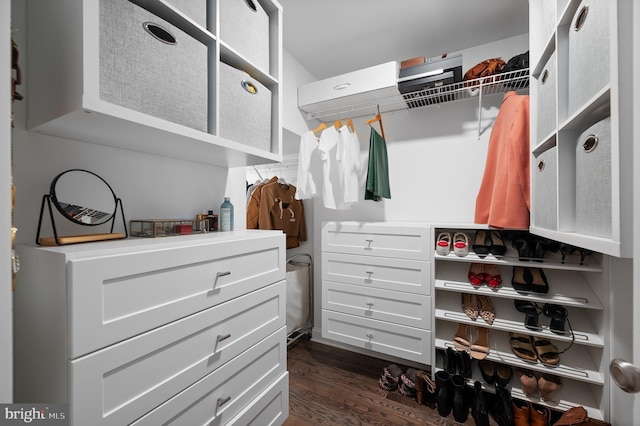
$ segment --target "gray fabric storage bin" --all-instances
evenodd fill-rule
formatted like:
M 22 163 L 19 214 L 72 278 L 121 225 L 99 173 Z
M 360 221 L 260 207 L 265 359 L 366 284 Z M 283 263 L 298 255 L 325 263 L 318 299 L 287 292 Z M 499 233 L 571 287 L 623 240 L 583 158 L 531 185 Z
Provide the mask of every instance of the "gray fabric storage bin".
M 100 98 L 108 102 L 202 131 L 208 131 L 208 105 L 207 47 L 172 25 L 129 1 L 113 0 L 100 0 L 99 49 L 100 71 Z M 157 32 L 166 31 L 176 39 L 174 44 L 159 40 L 145 29 L 145 23 L 152 23 L 148 28 Z
M 557 148 L 554 146 L 538 155 L 532 165 L 534 169 L 532 176 L 533 182 L 533 191 L 532 198 L 535 202 L 532 207 L 533 221 L 536 227 L 553 230 L 557 230 L 557 215 L 558 217 L 557 200 L 558 189 L 557 182 Z
M 611 139 L 611 124 L 609 116 L 585 130 L 577 140 L 576 151 L 576 215 L 575 224 L 576 232 L 587 235 L 608 238 L 612 236 L 612 196 Z
M 537 81 L 537 94 L 538 98 L 537 107 L 537 142 L 540 142 L 552 132 L 556 129 L 556 95 L 557 79 L 556 56 L 556 52 L 554 52 L 545 65 Z
M 268 75 L 270 71 L 269 52 L 269 16 L 257 0 L 220 0 L 220 32 L 219 36 L 221 40 Z
M 165 0 L 170 4 L 197 23 L 203 27 L 207 29 L 207 0 Z
M 220 67 L 218 95 L 219 93 L 219 136 L 227 139 L 245 144 L 270 152 L 271 148 L 271 91 L 244 72 L 221 62 Z M 255 90 L 253 94 L 252 85 Z
M 579 109 L 610 82 L 610 35 L 609 16 L 610 0 L 583 0 L 575 13 L 569 28 L 569 66 L 568 115 L 570 116 Z

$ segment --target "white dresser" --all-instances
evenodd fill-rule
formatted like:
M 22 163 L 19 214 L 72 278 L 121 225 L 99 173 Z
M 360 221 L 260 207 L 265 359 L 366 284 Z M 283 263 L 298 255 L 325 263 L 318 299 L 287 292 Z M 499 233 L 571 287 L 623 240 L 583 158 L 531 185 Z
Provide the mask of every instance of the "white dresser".
M 325 222 L 322 229 L 322 338 L 329 340 L 423 364 L 431 365 L 431 322 L 432 312 L 431 289 L 431 256 L 430 229 L 429 225 L 379 222 Z
M 71 425 L 172 425 L 217 424 L 281 424 L 288 415 L 288 374 L 286 370 L 286 335 L 285 238 L 281 232 L 257 230 L 151 239 L 134 239 L 58 247 L 20 246 L 19 251 L 23 266 L 15 299 L 15 402 L 68 403 Z

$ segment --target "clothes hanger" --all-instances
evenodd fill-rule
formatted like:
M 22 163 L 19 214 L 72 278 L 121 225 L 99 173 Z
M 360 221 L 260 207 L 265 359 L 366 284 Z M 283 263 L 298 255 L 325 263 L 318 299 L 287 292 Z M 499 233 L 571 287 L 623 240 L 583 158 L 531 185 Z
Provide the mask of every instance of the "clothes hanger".
M 346 125 L 349 127 L 353 134 L 354 131 L 355 132 L 354 126 L 353 122 L 351 118 L 348 118 Z
M 323 122 L 321 122 L 319 126 L 311 132 L 316 133 L 320 131 L 325 130 L 328 126 Z
M 372 126 L 370 125 L 376 122 L 379 122 L 382 138 L 386 140 L 382 123 L 382 118 L 379 111 L 379 105 L 378 107 L 378 112 L 375 117 L 367 121 L 366 124 Z
M 341 121 L 340 120 L 336 120 L 333 125 L 336 129 L 340 129 L 343 126 Z

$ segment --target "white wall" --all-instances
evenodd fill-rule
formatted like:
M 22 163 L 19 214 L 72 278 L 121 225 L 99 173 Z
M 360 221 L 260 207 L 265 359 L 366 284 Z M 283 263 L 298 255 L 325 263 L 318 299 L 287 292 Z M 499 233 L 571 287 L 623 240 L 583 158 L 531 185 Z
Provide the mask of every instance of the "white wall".
M 14 156 L 15 167 L 14 178 L 17 188 L 16 225 L 19 229 L 18 242 L 32 244 L 35 240 L 37 223 L 42 196 L 49 192 L 49 186 L 55 175 L 72 168 L 82 168 L 96 173 L 109 183 L 118 197 L 122 199 L 126 220 L 137 219 L 161 219 L 194 218 L 196 214 L 209 209 L 218 211 L 225 195 L 229 195 L 236 209 L 236 228 L 244 228 L 245 182 L 244 170 L 221 168 L 199 163 L 179 160 L 70 140 L 30 132 L 25 129 L 28 99 L 16 105 L 15 151 Z M 13 0 L 12 17 L 14 26 L 21 29 L 13 35 L 19 44 L 23 61 L 23 76 L 27 75 L 28 68 L 27 57 L 25 2 Z M 86 233 L 88 229 L 81 229 L 63 220 L 55 223 L 64 224 L 67 233 Z M 25 80 L 21 90 L 22 95 L 28 95 L 29 82 Z M 41 232 L 45 237 L 50 235 L 49 220 L 45 219 L 46 228 Z
M 11 59 L 10 28 L 11 4 L 7 2 L 0 2 L 0 81 L 4 82 L 0 87 L 0 141 L 0 172 L 0 222 L 0 259 L 3 259 L 0 263 L 0 403 L 7 403 L 13 401 L 12 393 L 13 389 L 12 359 L 12 310 L 11 271 L 9 262 L 11 246 L 11 238 L 10 229 L 11 225 L 10 208 L 11 157 L 10 152 L 10 140 L 11 136 L 10 113 L 11 106 L 10 97 L 10 73 Z

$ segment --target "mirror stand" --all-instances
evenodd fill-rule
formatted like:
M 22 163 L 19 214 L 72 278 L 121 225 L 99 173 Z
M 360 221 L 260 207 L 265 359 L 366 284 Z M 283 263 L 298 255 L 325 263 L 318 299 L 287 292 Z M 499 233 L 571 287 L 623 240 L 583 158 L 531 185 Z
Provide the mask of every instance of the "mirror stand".
M 51 246 L 64 245 L 87 242 L 102 241 L 108 240 L 123 239 L 128 237 L 126 223 L 121 199 L 116 197 L 116 212 L 119 207 L 124 227 L 124 233 L 113 233 L 116 215 L 114 213 L 110 219 L 111 225 L 110 233 L 87 234 L 83 235 L 65 236 L 58 236 L 56 224 L 51 203 L 51 194 L 45 194 L 42 200 L 37 230 L 36 240 L 36 244 L 44 246 Z M 52 225 L 53 237 L 44 237 L 40 238 L 40 234 L 45 204 L 45 202 L 48 208 L 50 220 Z

